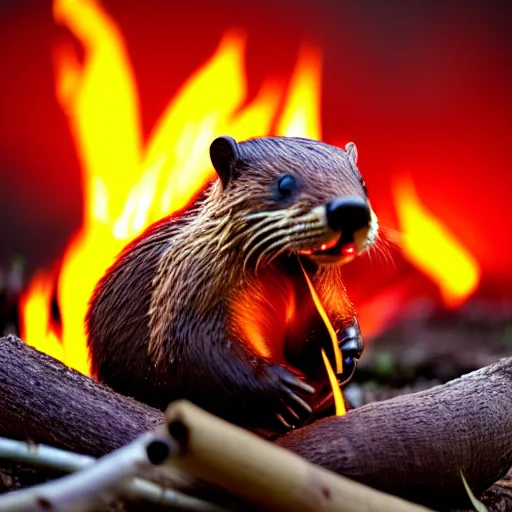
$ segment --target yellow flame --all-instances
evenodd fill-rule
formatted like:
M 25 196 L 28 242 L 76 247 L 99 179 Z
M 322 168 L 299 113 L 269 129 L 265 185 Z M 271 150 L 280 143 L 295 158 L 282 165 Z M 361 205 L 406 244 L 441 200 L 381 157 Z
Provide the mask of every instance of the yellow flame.
M 343 370 L 341 349 L 339 347 L 336 333 L 312 283 L 304 268 L 301 263 L 301 267 L 310 291 L 314 303 L 327 329 L 333 348 L 335 358 L 336 372 L 337 374 L 341 374 Z M 329 360 L 326 355 L 324 349 L 322 349 L 322 355 L 333 393 L 336 415 L 342 415 L 346 413 L 343 397 L 336 375 L 333 370 Z
M 22 306 L 22 337 L 30 344 L 53 355 L 75 369 L 89 374 L 84 318 L 94 286 L 123 247 L 151 223 L 185 206 L 214 175 L 208 154 L 208 146 L 216 136 L 227 134 L 239 139 L 269 135 L 273 125 L 277 127 L 276 135 L 293 134 L 319 139 L 320 60 L 314 61 L 319 51 L 303 46 L 287 95 L 281 82 L 266 79 L 256 97 L 247 103 L 247 85 L 244 67 L 245 33 L 240 30 L 226 31 L 212 57 L 190 76 L 166 108 L 144 147 L 142 142 L 138 96 L 132 69 L 121 32 L 97 0 L 54 0 L 53 9 L 55 20 L 69 29 L 83 46 L 85 59 L 81 63 L 71 45 L 57 47 L 55 58 L 56 96 L 68 119 L 82 169 L 82 186 L 84 197 L 83 224 L 66 249 L 57 283 L 57 293 L 62 321 L 62 332 L 60 338 L 51 329 L 50 304 L 54 282 L 49 277 L 33 279 Z M 276 115 L 283 99 L 285 106 L 283 116 Z
M 343 395 L 338 382 L 336 375 L 333 370 L 329 360 L 323 348 L 322 351 L 322 356 L 326 369 L 333 393 L 334 402 L 335 406 L 335 416 L 342 416 L 346 414 L 346 409 L 344 400 Z
M 322 51 L 317 46 L 308 45 L 301 48 L 298 61 L 293 72 L 289 94 L 277 129 L 278 133 L 285 136 L 308 137 L 321 140 L 321 122 L 319 112 L 321 83 Z
M 301 263 L 301 267 L 310 291 L 314 303 L 327 329 L 333 348 L 335 359 L 336 373 L 341 374 L 343 370 L 341 352 L 338 345 L 337 335 L 327 314 L 309 277 Z
M 51 310 L 49 306 L 52 299 L 52 291 L 55 280 L 53 273 L 44 271 L 38 271 L 34 276 L 27 291 L 22 296 L 20 302 L 20 306 L 26 315 L 30 317 L 31 322 L 26 325 L 24 338 L 27 344 L 59 360 L 63 360 L 63 348 L 51 325 Z
M 466 299 L 476 288 L 480 280 L 480 268 L 477 261 L 446 226 L 425 208 L 417 194 L 412 181 L 408 179 L 403 179 L 395 185 L 395 203 L 401 229 L 404 235 L 402 241 L 404 252 L 408 259 L 434 281 L 439 288 L 445 304 L 449 307 L 456 307 L 463 303 Z

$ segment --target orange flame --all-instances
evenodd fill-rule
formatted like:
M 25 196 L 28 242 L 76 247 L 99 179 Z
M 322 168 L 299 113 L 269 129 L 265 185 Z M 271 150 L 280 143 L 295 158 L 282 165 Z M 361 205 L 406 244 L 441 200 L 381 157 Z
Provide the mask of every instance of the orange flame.
M 396 208 L 401 228 L 404 234 L 402 242 L 404 252 L 410 261 L 432 279 L 438 286 L 445 304 L 449 307 L 455 307 L 461 305 L 476 288 L 480 280 L 480 268 L 477 261 L 448 228 L 422 205 L 411 180 L 403 179 L 397 183 L 394 189 Z
M 56 52 L 56 95 L 67 116 L 81 164 L 84 199 L 83 225 L 74 236 L 65 252 L 57 282 L 57 294 L 63 328 L 59 334 L 52 327 L 50 311 L 51 297 L 55 282 L 50 274 L 39 274 L 32 281 L 22 301 L 22 336 L 27 343 L 61 360 L 68 365 L 88 375 L 89 369 L 84 322 L 88 301 L 97 282 L 123 247 L 151 223 L 185 206 L 214 175 L 208 156 L 208 144 L 218 135 L 229 134 L 239 139 L 268 135 L 274 125 L 277 134 L 320 138 L 319 96 L 321 73 L 321 54 L 317 48 L 306 45 L 301 49 L 288 91 L 278 82 L 267 80 L 253 100 L 246 105 L 247 87 L 244 65 L 245 33 L 234 30 L 225 33 L 212 57 L 191 76 L 168 105 L 144 147 L 142 141 L 139 113 L 139 102 L 133 73 L 122 36 L 116 24 L 96 0 L 54 0 L 54 17 L 57 22 L 68 27 L 84 47 L 85 59 L 83 66 L 70 46 L 60 46 Z M 282 101 L 282 115 L 277 114 Z

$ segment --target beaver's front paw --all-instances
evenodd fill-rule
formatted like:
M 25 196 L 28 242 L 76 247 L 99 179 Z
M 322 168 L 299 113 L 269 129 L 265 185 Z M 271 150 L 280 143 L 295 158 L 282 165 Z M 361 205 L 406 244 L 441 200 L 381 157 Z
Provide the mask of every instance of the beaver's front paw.
M 357 363 L 364 349 L 364 344 L 357 319 L 354 319 L 354 323 L 342 330 L 338 334 L 338 344 L 342 354 L 343 360 L 343 372 L 337 376 L 340 387 L 349 383 L 353 376 L 357 367 Z
M 301 391 L 308 394 L 312 394 L 316 391 L 313 387 L 302 381 L 292 372 L 281 366 L 276 365 L 270 367 L 270 370 L 278 380 L 278 386 L 279 402 L 276 413 L 276 417 L 280 423 L 288 429 L 292 428 L 301 423 L 312 413 L 312 409 L 295 391 Z

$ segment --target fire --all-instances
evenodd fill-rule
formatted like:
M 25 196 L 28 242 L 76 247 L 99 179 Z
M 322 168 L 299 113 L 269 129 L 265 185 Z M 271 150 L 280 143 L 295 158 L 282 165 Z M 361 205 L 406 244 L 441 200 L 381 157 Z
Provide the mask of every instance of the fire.
M 74 235 L 64 254 L 58 271 L 41 271 L 36 274 L 21 301 L 22 336 L 26 342 L 85 374 L 90 374 L 84 322 L 87 305 L 95 285 L 123 247 L 151 223 L 184 207 L 214 175 L 208 157 L 208 144 L 218 135 L 228 134 L 240 139 L 273 134 L 321 139 L 320 119 L 321 49 L 311 44 L 301 46 L 287 91 L 282 81 L 267 79 L 253 100 L 247 104 L 247 81 L 244 64 L 246 34 L 241 30 L 227 30 L 211 57 L 191 75 L 169 103 L 145 144 L 142 140 L 138 92 L 122 35 L 115 23 L 96 0 L 54 0 L 54 19 L 71 31 L 83 47 L 85 58 L 81 62 L 70 44 L 55 48 L 56 97 L 67 117 L 81 165 L 84 205 L 82 226 Z M 477 286 L 480 274 L 476 261 L 452 234 L 422 206 L 411 183 L 403 180 L 396 188 L 396 207 L 404 233 L 404 252 L 417 266 L 438 283 L 446 303 L 453 306 L 461 303 Z M 55 326 L 51 316 L 54 289 L 57 297 L 62 325 Z M 341 360 L 335 337 L 331 334 L 336 356 L 336 370 L 340 372 Z M 335 396 L 338 414 L 343 412 L 343 398 Z M 327 370 L 331 381 L 334 372 L 324 354 Z M 326 326 L 332 330 L 329 319 L 325 317 Z M 317 303 L 320 314 L 324 309 Z
M 133 73 L 121 33 L 99 2 L 94 0 L 54 0 L 53 9 L 55 21 L 69 29 L 83 46 L 85 58 L 82 64 L 70 45 L 57 47 L 55 57 L 56 97 L 67 116 L 82 169 L 82 184 L 84 199 L 83 225 L 70 242 L 63 257 L 58 278 L 49 272 L 38 273 L 31 282 L 21 302 L 22 336 L 28 344 L 48 353 L 85 374 L 90 374 L 84 322 L 88 301 L 95 285 L 123 247 L 153 222 L 184 207 L 214 175 L 208 157 L 208 144 L 218 135 L 229 134 L 241 140 L 255 136 L 269 135 L 275 125 L 275 134 L 321 138 L 319 108 L 320 103 L 321 51 L 310 44 L 302 47 L 287 91 L 281 82 L 267 80 L 253 100 L 246 105 L 247 86 L 244 62 L 246 34 L 239 30 L 230 30 L 225 33 L 212 56 L 186 81 L 166 108 L 145 145 L 142 141 L 139 112 L 140 106 Z M 54 327 L 51 317 L 51 300 L 55 285 L 62 323 L 61 330 Z
M 335 360 L 336 373 L 341 374 L 343 370 L 342 355 L 339 347 L 336 333 L 312 283 L 304 268 L 301 264 L 302 270 L 304 275 L 314 303 L 326 327 L 332 344 Z M 335 414 L 338 416 L 344 415 L 346 411 L 344 400 L 333 369 L 324 349 L 322 347 L 322 356 L 333 392 L 333 396 L 335 407 Z
M 35 348 L 59 360 L 64 360 L 63 347 L 51 321 L 51 309 L 52 291 L 55 281 L 55 277 L 51 271 L 38 271 L 33 278 L 30 287 L 32 292 L 22 297 L 21 306 L 25 318 L 30 318 L 30 322 L 25 324 L 24 329 L 24 339 L 31 340 L 29 344 Z
M 395 190 L 395 204 L 403 236 L 402 244 L 404 253 L 412 263 L 433 280 L 438 286 L 446 306 L 455 307 L 463 303 L 466 299 L 476 288 L 480 280 L 480 268 L 478 262 L 447 227 L 423 206 L 417 194 L 412 181 L 404 179 L 396 183 Z
M 321 80 L 321 69 L 322 53 L 317 46 L 302 46 L 298 61 L 293 74 L 291 88 L 287 102 L 277 128 L 277 133 L 286 136 L 303 136 L 307 133 L 310 138 L 321 140 L 321 134 L 319 108 L 319 95 Z

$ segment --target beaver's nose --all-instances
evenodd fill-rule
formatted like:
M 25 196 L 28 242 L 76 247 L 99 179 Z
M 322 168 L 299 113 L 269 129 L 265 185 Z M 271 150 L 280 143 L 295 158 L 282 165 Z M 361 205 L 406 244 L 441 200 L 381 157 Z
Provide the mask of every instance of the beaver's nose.
M 328 203 L 326 207 L 328 224 L 331 229 L 345 233 L 352 233 L 360 229 L 369 225 L 370 221 L 370 209 L 365 200 L 357 197 L 339 197 Z

